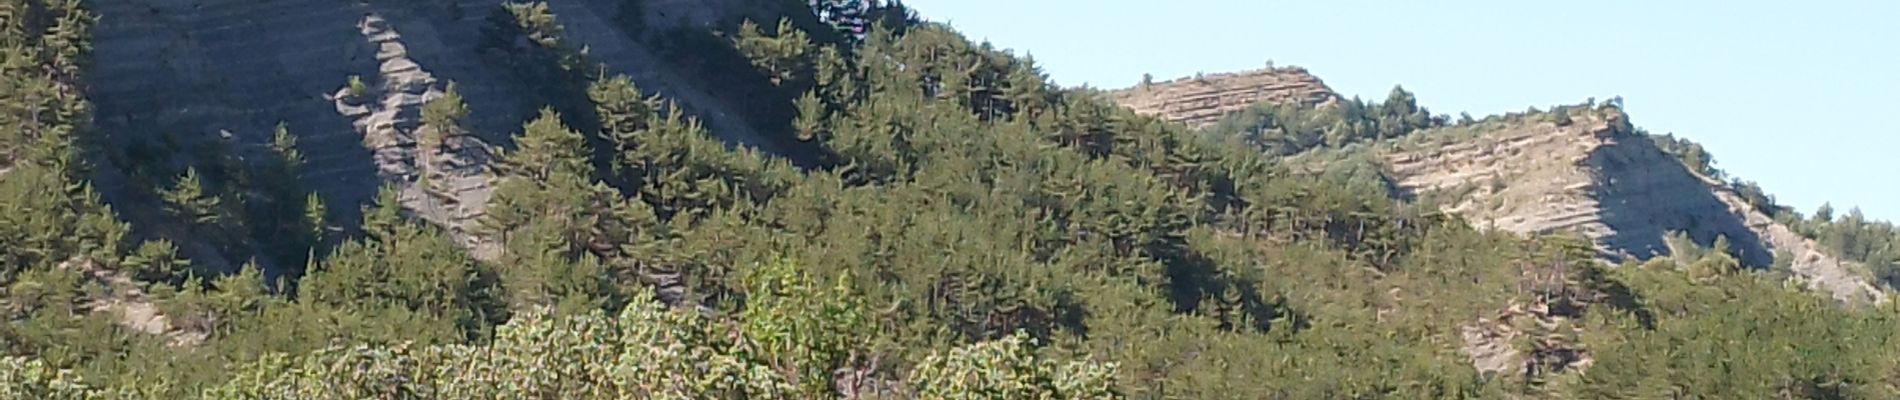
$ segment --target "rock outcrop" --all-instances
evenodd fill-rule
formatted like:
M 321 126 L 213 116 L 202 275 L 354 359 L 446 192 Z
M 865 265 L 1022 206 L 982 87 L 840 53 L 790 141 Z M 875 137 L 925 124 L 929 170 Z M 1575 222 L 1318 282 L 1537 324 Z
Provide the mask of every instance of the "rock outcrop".
M 1514 302 L 1496 314 L 1495 318 L 1486 318 L 1460 327 L 1460 334 L 1465 343 L 1459 350 L 1471 359 L 1474 369 L 1487 377 L 1502 375 L 1524 376 L 1561 374 L 1571 371 L 1586 371 L 1594 362 L 1589 352 L 1573 339 L 1581 330 L 1569 323 L 1570 317 L 1555 313 L 1547 303 L 1534 300 L 1528 307 Z M 1522 351 L 1513 346 L 1520 341 L 1531 341 L 1533 349 Z M 1528 340 L 1519 340 L 1528 335 Z
M 115 141 L 165 134 L 188 138 L 216 137 L 228 132 L 242 151 L 254 151 L 269 143 L 275 126 L 282 122 L 299 139 L 298 148 L 305 156 L 303 185 L 320 194 L 345 227 L 386 181 L 407 187 L 420 177 L 413 142 L 419 104 L 437 95 L 445 82 L 457 82 L 472 111 L 469 125 L 479 141 L 504 144 L 532 109 L 518 103 L 524 88 L 505 79 L 508 74 L 479 57 L 480 29 L 499 3 L 480 0 L 450 0 L 419 2 L 246 1 L 234 0 L 96 0 L 89 2 L 99 17 L 89 95 L 97 103 L 96 125 Z M 421 217 L 455 227 L 479 212 L 429 204 L 420 193 L 409 193 L 404 204 Z M 340 98 L 352 75 L 371 87 L 366 99 Z M 101 186 L 108 201 L 130 201 L 110 184 Z M 469 179 L 452 178 L 456 186 L 484 186 Z M 459 187 L 450 197 L 480 195 Z M 155 224 L 129 215 L 142 226 Z M 464 204 L 483 204 L 470 196 Z
M 351 120 L 354 131 L 362 137 L 362 145 L 371 150 L 378 178 L 399 188 L 401 205 L 419 218 L 443 227 L 469 248 L 486 248 L 473 231 L 475 223 L 484 215 L 492 187 L 487 169 L 492 152 L 484 141 L 474 135 L 458 134 L 443 138 L 442 143 L 423 143 L 420 122 L 421 108 L 427 103 L 442 97 L 445 84 L 410 57 L 403 35 L 390 27 L 387 20 L 376 14 L 364 16 L 358 27 L 364 39 L 378 49 L 375 56 L 380 65 L 373 84 L 365 81 L 364 93 L 351 93 L 355 89 L 346 85 L 331 96 L 340 115 Z
M 1260 102 L 1321 104 L 1337 100 L 1338 96 L 1317 77 L 1298 67 L 1269 68 L 1244 72 L 1203 75 L 1156 83 L 1144 83 L 1132 88 L 1111 92 L 1113 99 L 1120 104 L 1146 115 L 1154 115 L 1166 120 L 1185 123 L 1191 126 L 1203 126 L 1213 123 L 1226 114 L 1241 110 Z
M 1666 236 L 1682 231 L 1702 245 L 1710 245 L 1719 237 L 1727 238 L 1743 265 L 1769 267 L 1778 253 L 1791 257 L 1793 273 L 1813 288 L 1845 302 L 1884 301 L 1887 295 L 1848 265 L 1818 250 L 1819 246 L 1756 210 L 1726 185 L 1688 169 L 1645 136 L 1634 133 L 1620 111 L 1576 109 L 1571 118 L 1558 118 L 1553 114 L 1514 117 L 1418 133 L 1381 150 L 1387 169 L 1399 188 L 1421 198 L 1440 200 L 1442 206 L 1480 226 L 1527 234 L 1578 232 L 1593 240 L 1604 258 L 1615 261 L 1670 255 Z M 1143 85 L 1110 93 L 1115 101 L 1140 113 L 1202 127 L 1259 102 L 1323 104 L 1339 99 L 1317 78 L 1301 68 L 1270 68 L 1256 71 L 1208 75 Z
M 1383 156 L 1397 185 L 1424 198 L 1438 197 L 1445 210 L 1464 216 L 1475 225 L 1521 233 L 1577 232 L 1594 240 L 1601 255 L 1610 260 L 1643 259 L 1671 254 L 1665 237 L 1679 231 L 1705 246 L 1724 236 L 1744 265 L 1763 267 L 1771 266 L 1777 253 L 1793 256 L 1792 272 L 1812 288 L 1847 303 L 1882 302 L 1888 296 L 1842 262 L 1821 252 L 1817 244 L 1800 236 L 1755 209 L 1724 184 L 1694 172 L 1655 145 L 1651 138 L 1633 132 L 1619 110 L 1573 112 L 1571 119 L 1527 117 L 1419 133 L 1393 145 Z
M 88 96 L 96 101 L 96 126 L 120 146 L 133 138 L 171 135 L 192 140 L 226 137 L 241 151 L 255 154 L 269 144 L 275 127 L 282 122 L 298 139 L 298 149 L 306 156 L 301 183 L 323 197 L 337 225 L 352 227 L 359 211 L 385 183 L 402 189 L 402 205 L 413 215 L 448 228 L 469 246 L 481 246 L 467 231 L 482 214 L 491 181 L 483 174 L 492 147 L 504 147 L 540 104 L 525 104 L 536 92 L 535 82 L 521 82 L 500 56 L 484 50 L 485 30 L 503 3 L 494 0 L 362 1 L 270 0 L 92 0 L 88 3 L 99 17 Z M 648 1 L 635 8 L 613 0 L 565 0 L 549 2 L 570 39 L 611 72 L 628 74 L 644 88 L 671 101 L 729 142 L 763 148 L 767 142 L 728 105 L 684 81 L 637 36 L 670 29 L 715 29 L 762 10 L 766 2 L 752 0 Z M 440 149 L 418 149 L 419 107 L 437 96 L 453 81 L 470 109 L 466 135 L 449 138 Z M 120 205 L 126 217 L 142 227 L 164 227 L 164 217 L 137 202 L 152 200 L 125 190 L 127 177 L 107 164 L 96 178 L 107 201 Z M 176 238 L 185 253 L 213 269 L 231 270 L 237 263 L 218 260 L 217 250 L 184 238 Z M 362 80 L 361 94 L 349 88 L 351 76 Z

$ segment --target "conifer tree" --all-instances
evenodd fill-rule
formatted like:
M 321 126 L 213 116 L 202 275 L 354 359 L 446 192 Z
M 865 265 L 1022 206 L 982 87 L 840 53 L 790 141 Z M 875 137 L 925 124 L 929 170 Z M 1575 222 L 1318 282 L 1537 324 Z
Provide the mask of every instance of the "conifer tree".
M 594 105 L 601 122 L 601 141 L 612 146 L 613 172 L 616 176 L 626 177 L 626 163 L 620 159 L 621 155 L 629 153 L 639 143 L 639 138 L 648 128 L 648 123 L 659 111 L 659 102 L 656 97 L 647 97 L 627 76 L 618 75 L 608 79 L 595 81 L 589 88 L 588 94 Z
M 449 138 L 462 135 L 466 130 L 463 125 L 470 111 L 454 82 L 450 82 L 444 89 L 441 96 L 424 104 L 421 113 L 423 131 L 419 143 L 425 155 L 435 155 L 444 151 Z
M 561 122 L 559 114 L 550 108 L 544 108 L 536 118 L 523 126 L 523 133 L 516 138 L 516 149 L 504 153 L 500 167 L 504 174 L 531 180 L 545 181 L 555 174 L 570 174 L 587 177 L 593 173 L 585 137 L 579 133 L 569 129 Z
M 172 216 L 192 225 L 203 227 L 216 227 L 223 219 L 223 206 L 221 198 L 207 190 L 195 167 L 191 168 L 169 188 L 160 193 L 166 205 L 166 209 Z
M 810 57 L 814 47 L 807 34 L 796 28 L 789 19 L 781 19 L 771 34 L 764 33 L 758 24 L 748 20 L 741 25 L 738 36 L 734 41 L 735 49 L 752 61 L 755 67 L 766 74 L 774 85 L 783 86 L 809 79 Z
M 126 256 L 122 264 L 125 270 L 135 279 L 147 282 L 178 283 L 189 273 L 190 261 L 177 256 L 177 247 L 165 238 L 143 242 L 133 253 Z
M 815 93 L 808 92 L 795 101 L 795 105 L 798 115 L 794 121 L 793 126 L 798 139 L 807 141 L 824 138 L 827 129 L 829 116 L 825 106 Z

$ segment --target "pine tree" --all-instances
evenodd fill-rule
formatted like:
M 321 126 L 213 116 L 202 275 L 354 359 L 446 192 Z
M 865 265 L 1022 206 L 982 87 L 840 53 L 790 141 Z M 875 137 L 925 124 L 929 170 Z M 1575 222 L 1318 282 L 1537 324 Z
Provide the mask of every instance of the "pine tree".
M 853 64 L 836 46 L 821 46 L 814 62 L 815 88 L 829 109 L 834 111 L 843 109 L 847 105 L 857 100 L 861 96 L 859 72 Z
M 1009 103 L 1013 114 L 1020 118 L 1034 118 L 1048 106 L 1049 91 L 1045 83 L 1045 77 L 1032 56 L 1027 56 L 1013 65 L 1008 74 L 1006 87 L 1002 92 L 1004 97 Z
M 821 139 L 828 130 L 827 126 L 829 117 L 824 105 L 815 93 L 809 92 L 795 101 L 795 105 L 798 115 L 793 124 L 798 140 L 808 140 Z
M 569 129 L 562 123 L 558 114 L 552 108 L 543 108 L 537 118 L 524 125 L 522 134 L 516 138 L 516 149 L 503 153 L 501 169 L 504 174 L 532 180 L 545 180 L 557 173 L 572 174 L 585 177 L 593 174 L 589 158 L 590 154 L 585 137 L 579 133 Z
M 283 168 L 281 177 L 295 178 L 299 168 L 303 166 L 305 161 L 302 155 L 297 149 L 297 138 L 289 132 L 288 123 L 280 123 L 275 129 L 271 149 L 276 158 L 276 164 Z
M 363 214 L 362 230 L 366 236 L 380 240 L 387 240 L 393 237 L 399 227 L 405 224 L 405 218 L 403 214 L 403 204 L 401 200 L 401 189 L 391 185 L 384 185 L 379 190 L 373 204 L 364 206 Z
M 305 198 L 303 210 L 303 217 L 304 225 L 308 230 L 307 234 L 312 238 L 314 243 L 322 244 L 322 240 L 327 234 L 327 209 L 322 200 L 316 193 L 310 193 Z
M 441 96 L 424 104 L 421 113 L 423 133 L 418 145 L 429 155 L 441 154 L 449 138 L 461 135 L 467 130 L 462 126 L 470 111 L 454 82 L 450 82 L 444 89 Z
M 588 95 L 595 105 L 596 113 L 601 119 L 601 135 L 604 142 L 614 145 L 616 154 L 626 153 L 638 144 L 638 136 L 648 129 L 647 122 L 659 111 L 659 102 L 658 98 L 645 96 L 629 77 L 622 75 L 617 75 L 611 78 L 594 82 L 589 88 Z M 626 171 L 615 171 L 622 174 Z M 621 165 L 616 163 L 617 169 Z
M 558 48 L 562 46 L 561 41 L 564 34 L 564 27 L 558 23 L 547 2 L 543 1 L 532 1 L 521 3 L 505 3 L 506 9 L 514 18 L 514 23 L 524 31 L 529 39 L 544 47 L 553 48 Z
M 223 205 L 220 197 L 207 191 L 196 169 L 192 167 L 170 188 L 160 194 L 166 205 L 166 210 L 174 217 L 200 227 L 213 227 L 222 222 Z
M 123 265 L 125 269 L 132 277 L 141 281 L 171 284 L 180 282 L 189 274 L 190 261 L 177 256 L 177 247 L 167 240 L 159 239 L 142 243 L 133 253 L 126 256 Z
M 734 41 L 735 48 L 742 55 L 752 61 L 755 67 L 766 74 L 774 85 L 784 86 L 808 78 L 811 61 L 808 56 L 813 52 L 813 45 L 807 34 L 796 28 L 789 19 L 781 19 L 772 35 L 765 34 L 757 23 L 747 20 L 741 25 L 738 36 Z

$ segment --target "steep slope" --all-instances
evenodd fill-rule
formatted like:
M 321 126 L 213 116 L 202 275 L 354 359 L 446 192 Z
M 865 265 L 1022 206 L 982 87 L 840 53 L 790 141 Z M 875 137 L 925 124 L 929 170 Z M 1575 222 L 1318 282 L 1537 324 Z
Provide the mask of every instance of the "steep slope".
M 504 146 L 536 108 L 537 83 L 519 79 L 506 55 L 485 48 L 485 29 L 501 9 L 501 2 L 476 0 L 330 2 L 301 0 L 265 1 L 207 0 L 98 0 L 89 3 L 100 19 L 89 95 L 98 101 L 97 125 L 120 149 L 135 141 L 232 141 L 241 158 L 269 145 L 274 127 L 281 123 L 298 137 L 298 150 L 306 156 L 301 182 L 322 196 L 337 226 L 352 226 L 358 212 L 385 183 L 401 188 L 403 206 L 415 215 L 451 230 L 468 245 L 478 245 L 468 231 L 483 214 L 492 183 L 486 172 L 491 148 Z M 616 19 L 638 14 L 642 30 L 715 29 L 760 6 L 743 0 L 714 2 L 650 1 L 633 10 L 609 1 L 562 1 L 549 3 L 570 37 L 610 73 L 626 73 L 651 92 L 667 98 L 730 143 L 763 148 L 767 142 L 733 108 L 675 75 L 670 65 L 635 37 L 646 32 L 625 32 Z M 442 153 L 418 151 L 420 106 L 437 97 L 453 81 L 469 107 L 468 136 L 452 138 Z M 125 206 L 128 219 L 148 227 L 166 227 L 146 197 L 119 183 L 138 180 L 108 164 L 99 178 L 108 201 Z M 213 247 L 177 238 L 186 251 L 215 270 L 229 270 L 237 263 L 219 260 Z
M 773 151 L 764 138 L 743 120 L 740 113 L 733 110 L 721 100 L 691 85 L 660 58 L 629 34 L 601 16 L 619 15 L 626 5 L 619 2 L 586 1 L 549 2 L 551 9 L 566 28 L 568 38 L 587 48 L 590 59 L 605 65 L 608 73 L 625 74 L 641 87 L 675 102 L 682 110 L 706 123 L 709 130 L 728 142 Z M 679 5 L 672 7 L 656 7 L 644 10 L 658 18 L 673 14 L 688 15 L 684 19 L 699 24 L 706 24 L 717 20 L 714 7 L 686 7 L 681 11 L 674 11 Z
M 1778 253 L 1789 257 L 1792 271 L 1812 287 L 1842 301 L 1884 300 L 1886 295 L 1848 265 L 1820 251 L 1820 247 L 1750 206 L 1741 195 L 1718 181 L 1687 168 L 1644 135 L 1636 133 L 1619 109 L 1574 107 L 1537 115 L 1518 115 L 1420 132 L 1376 149 L 1397 188 L 1469 219 L 1474 225 L 1527 234 L 1578 232 L 1594 241 L 1600 254 L 1607 260 L 1641 260 L 1672 253 L 1665 238 L 1679 231 L 1705 247 L 1725 237 L 1744 266 L 1770 267 Z M 1259 102 L 1311 104 L 1322 107 L 1337 96 L 1306 70 L 1298 68 L 1271 69 L 1180 79 L 1110 93 L 1115 101 L 1139 113 L 1204 127 Z
M 1132 88 L 1111 92 L 1114 101 L 1143 114 L 1156 115 L 1168 120 L 1195 126 L 1208 125 L 1229 113 L 1241 110 L 1260 102 L 1323 104 L 1334 100 L 1339 97 L 1318 78 L 1301 67 L 1271 67 L 1258 70 L 1197 76 L 1156 83 L 1145 83 Z
M 1792 271 L 1811 287 L 1844 302 L 1885 301 L 1886 295 L 1839 261 L 1820 252 L 1818 245 L 1775 223 L 1722 183 L 1691 171 L 1644 136 L 1633 132 L 1621 111 L 1607 108 L 1600 110 L 1571 110 L 1568 118 L 1516 118 L 1418 133 L 1385 149 L 1384 157 L 1398 186 L 1424 197 L 1443 196 L 1445 209 L 1467 217 L 1475 225 L 1528 234 L 1579 232 L 1595 241 L 1600 252 L 1610 259 L 1641 259 L 1672 254 L 1664 238 L 1672 232 L 1684 232 L 1703 246 L 1725 236 L 1743 265 L 1769 267 L 1778 252 L 1792 256 Z
M 468 122 L 477 136 L 469 139 L 502 144 L 524 117 L 521 86 L 505 82 L 503 72 L 482 61 L 475 48 L 490 1 L 386 2 L 100 0 L 92 3 L 102 23 L 97 34 L 92 98 L 98 99 L 98 126 L 117 142 L 165 134 L 197 139 L 229 133 L 242 150 L 269 144 L 272 127 L 282 122 L 299 137 L 299 150 L 307 155 L 302 180 L 346 220 L 385 182 L 412 183 L 419 177 L 414 142 L 420 104 L 435 97 L 448 82 L 459 82 L 475 117 Z M 480 211 L 447 208 L 412 189 L 404 202 L 422 217 L 456 227 Z M 452 198 L 485 186 L 469 173 L 481 168 L 473 164 L 456 173 Z M 350 95 L 350 77 L 360 77 L 368 89 L 361 100 Z M 108 199 L 127 200 L 112 193 L 114 186 L 106 185 Z M 484 202 L 469 197 L 463 204 L 479 205 Z

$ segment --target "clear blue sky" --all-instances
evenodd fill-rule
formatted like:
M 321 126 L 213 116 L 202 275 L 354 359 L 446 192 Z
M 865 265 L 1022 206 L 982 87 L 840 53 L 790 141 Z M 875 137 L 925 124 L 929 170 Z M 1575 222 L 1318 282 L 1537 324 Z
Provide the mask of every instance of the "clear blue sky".
M 1808 213 L 1825 201 L 1842 210 L 1859 205 L 1868 216 L 1900 221 L 1900 0 L 1786 2 L 1614 0 L 1586 2 L 1507 1 L 1027 0 L 908 0 L 927 19 L 950 23 L 971 38 L 1033 55 L 1058 84 L 1115 88 L 1131 86 L 1146 72 L 1161 80 L 1193 74 L 1257 68 L 1268 62 L 1307 67 L 1342 94 L 1381 100 L 1394 84 L 1402 84 L 1436 113 L 1485 115 L 1622 95 L 1634 122 L 1654 133 L 1674 133 L 1705 144 L 1729 174 L 1756 181 L 1782 202 Z

